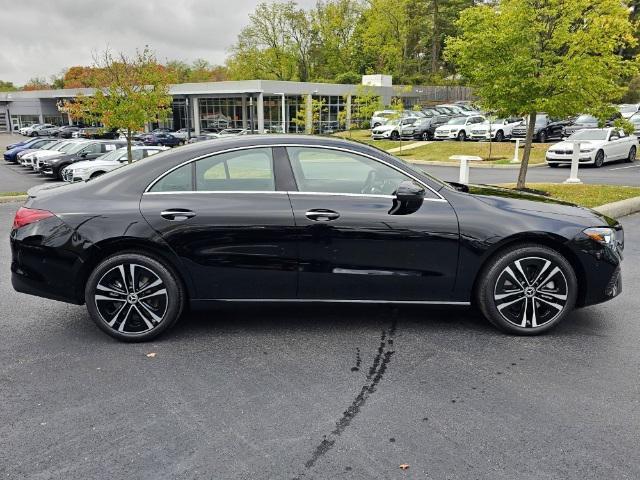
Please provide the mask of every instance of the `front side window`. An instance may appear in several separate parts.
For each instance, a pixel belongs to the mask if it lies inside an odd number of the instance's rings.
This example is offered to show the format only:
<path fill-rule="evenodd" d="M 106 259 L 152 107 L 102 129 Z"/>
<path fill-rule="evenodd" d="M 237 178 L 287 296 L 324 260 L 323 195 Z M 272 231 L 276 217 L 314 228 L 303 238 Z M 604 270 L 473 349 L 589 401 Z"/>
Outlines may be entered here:
<path fill-rule="evenodd" d="M 400 183 L 412 178 L 378 161 L 348 152 L 320 148 L 300 147 L 289 147 L 288 152 L 292 165 L 299 192 L 311 192 L 345 194 L 392 195 L 397 189 Z"/>

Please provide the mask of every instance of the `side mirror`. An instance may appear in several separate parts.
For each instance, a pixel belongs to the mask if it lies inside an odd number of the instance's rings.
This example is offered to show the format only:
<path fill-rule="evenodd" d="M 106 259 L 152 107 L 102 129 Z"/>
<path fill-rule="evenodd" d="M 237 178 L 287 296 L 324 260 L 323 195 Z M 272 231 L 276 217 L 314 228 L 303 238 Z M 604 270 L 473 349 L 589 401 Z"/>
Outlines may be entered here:
<path fill-rule="evenodd" d="M 86 158 L 88 154 L 88 152 L 82 152 L 79 156 L 82 158 Z"/>
<path fill-rule="evenodd" d="M 412 181 L 402 181 L 395 192 L 395 197 L 392 208 L 388 213 L 392 215 L 404 215 L 416 212 L 423 205 L 425 194 L 425 188 Z"/>

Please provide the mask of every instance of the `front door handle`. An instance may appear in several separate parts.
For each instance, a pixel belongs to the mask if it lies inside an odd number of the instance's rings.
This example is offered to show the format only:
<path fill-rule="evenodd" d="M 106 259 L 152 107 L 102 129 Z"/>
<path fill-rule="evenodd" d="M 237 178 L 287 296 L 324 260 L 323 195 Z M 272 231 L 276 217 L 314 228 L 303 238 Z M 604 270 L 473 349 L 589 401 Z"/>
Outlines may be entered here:
<path fill-rule="evenodd" d="M 163 211 L 159 214 L 165 219 L 173 221 L 182 221 L 196 216 L 196 213 L 190 210 L 182 209 L 170 209 Z"/>
<path fill-rule="evenodd" d="M 339 213 L 331 210 L 323 209 L 313 209 L 315 210 L 310 210 L 305 213 L 305 216 L 309 219 L 315 221 L 330 221 L 338 219 L 341 215 Z"/>

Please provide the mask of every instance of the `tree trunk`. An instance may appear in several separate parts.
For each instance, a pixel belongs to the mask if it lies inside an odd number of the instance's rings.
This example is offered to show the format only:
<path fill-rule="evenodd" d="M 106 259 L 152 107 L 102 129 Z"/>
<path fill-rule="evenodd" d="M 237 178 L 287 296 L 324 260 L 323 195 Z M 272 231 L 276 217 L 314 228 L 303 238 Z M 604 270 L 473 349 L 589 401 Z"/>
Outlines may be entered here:
<path fill-rule="evenodd" d="M 524 149 L 523 156 L 517 182 L 516 189 L 524 189 L 526 182 L 526 177 L 532 144 L 535 127 L 536 113 L 535 111 L 529 113 L 528 125 Z"/>
<path fill-rule="evenodd" d="M 432 74 L 436 74 L 438 67 L 439 43 L 439 35 L 438 24 L 439 20 L 438 3 L 439 0 L 432 0 L 433 12 L 433 29 L 432 40 L 431 63 L 431 70 Z"/>
<path fill-rule="evenodd" d="M 130 128 L 128 128 L 126 138 L 127 136 L 127 152 L 128 164 L 132 163 L 132 133 Z"/>

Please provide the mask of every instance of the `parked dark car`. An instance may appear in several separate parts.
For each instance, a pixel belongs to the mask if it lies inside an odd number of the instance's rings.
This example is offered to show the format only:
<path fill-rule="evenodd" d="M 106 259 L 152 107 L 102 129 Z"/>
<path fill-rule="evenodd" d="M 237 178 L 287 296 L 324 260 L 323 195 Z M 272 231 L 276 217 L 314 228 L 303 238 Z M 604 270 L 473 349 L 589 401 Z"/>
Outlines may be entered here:
<path fill-rule="evenodd" d="M 564 128 L 571 122 L 568 120 L 558 120 L 550 118 L 547 114 L 538 114 L 536 118 L 534 129 L 534 141 L 541 143 L 545 143 L 549 140 L 560 140 L 563 136 Z M 513 128 L 511 136 L 512 140 L 517 138 L 526 139 L 527 125 L 526 121 L 521 124 Z"/>
<path fill-rule="evenodd" d="M 419 118 L 409 126 L 402 129 L 401 131 L 401 135 L 403 139 L 408 139 L 429 140 L 433 138 L 433 135 L 429 133 L 431 128 L 431 123 L 438 117 L 422 117 L 424 118 Z"/>
<path fill-rule="evenodd" d="M 116 169 L 91 181 L 30 191 L 26 204 L 16 214 L 10 237 L 12 256 L 12 284 L 17 291 L 87 306 L 91 318 L 108 334 L 125 341 L 149 340 L 174 325 L 185 307 L 204 308 L 220 302 L 339 302 L 406 303 L 426 305 L 476 305 L 488 320 L 508 333 L 528 335 L 544 332 L 563 320 L 574 308 L 610 300 L 621 292 L 620 266 L 624 241 L 621 224 L 592 210 L 509 189 L 446 184 L 374 147 L 335 138 L 282 135 L 236 137 L 194 144 Z"/>
<path fill-rule="evenodd" d="M 46 176 L 57 178 L 62 180 L 62 170 L 67 166 L 78 161 L 94 159 L 118 148 L 126 146 L 126 141 L 120 140 L 88 140 L 86 141 L 81 141 L 67 152 L 63 152 L 53 157 L 47 157 L 41 161 L 40 173 Z"/>
<path fill-rule="evenodd" d="M 120 135 L 117 128 L 107 129 L 100 127 L 87 127 L 81 128 L 78 132 L 78 137 L 82 138 L 91 139 L 118 139 Z"/>
<path fill-rule="evenodd" d="M 56 139 L 52 138 L 37 137 L 25 142 L 19 142 L 19 144 L 10 145 L 4 153 L 4 160 L 10 162 L 16 163 L 18 159 L 17 154 L 25 150 L 32 150 L 37 149 L 42 146 Z M 10 146 L 14 147 L 9 149 Z"/>
<path fill-rule="evenodd" d="M 599 120 L 595 116 L 587 114 L 581 114 L 571 121 L 564 127 L 563 136 L 569 136 L 577 131 L 588 128 L 599 128 Z M 620 112 L 616 112 L 611 117 L 604 122 L 604 127 L 608 127 L 612 126 L 615 120 L 621 118 Z"/>
<path fill-rule="evenodd" d="M 144 145 L 153 146 L 164 146 L 173 147 L 181 145 L 184 141 L 183 140 L 166 133 L 152 133 L 142 136 L 141 140 Z"/>
<path fill-rule="evenodd" d="M 83 127 L 66 125 L 68 126 L 66 126 L 59 127 L 59 129 L 51 135 L 61 138 L 63 138 L 67 139 L 72 138 L 74 132 L 78 132 Z"/>

